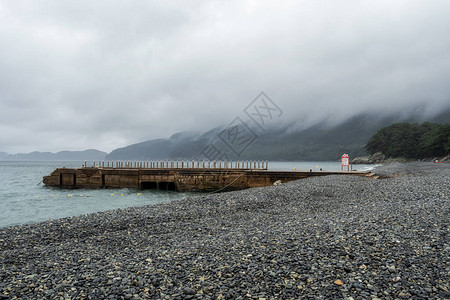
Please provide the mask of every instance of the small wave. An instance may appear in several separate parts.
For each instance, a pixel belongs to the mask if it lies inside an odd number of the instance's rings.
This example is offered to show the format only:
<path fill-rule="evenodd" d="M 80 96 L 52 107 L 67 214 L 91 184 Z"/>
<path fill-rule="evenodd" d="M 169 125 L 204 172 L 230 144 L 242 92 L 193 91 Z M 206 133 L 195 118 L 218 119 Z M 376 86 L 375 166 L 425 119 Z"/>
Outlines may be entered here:
<path fill-rule="evenodd" d="M 380 164 L 371 164 L 369 165 L 361 165 L 359 169 L 361 170 L 359 171 L 371 171 L 380 166 L 382 165 Z"/>

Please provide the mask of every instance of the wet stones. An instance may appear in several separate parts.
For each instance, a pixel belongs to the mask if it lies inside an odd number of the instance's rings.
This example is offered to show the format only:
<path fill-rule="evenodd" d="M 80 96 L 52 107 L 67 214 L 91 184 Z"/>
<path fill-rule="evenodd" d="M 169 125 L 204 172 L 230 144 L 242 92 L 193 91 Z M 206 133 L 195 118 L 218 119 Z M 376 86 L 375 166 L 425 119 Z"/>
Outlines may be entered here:
<path fill-rule="evenodd" d="M 293 299 L 301 298 L 394 299 L 422 298 L 427 299 L 449 299 L 449 242 L 448 238 L 449 186 L 450 168 L 444 164 L 433 165 L 412 163 L 390 165 L 376 171 L 388 175 L 396 174 L 403 175 L 380 180 L 369 180 L 360 177 L 335 176 L 315 177 L 275 186 L 221 194 L 205 195 L 171 203 L 117 210 L 29 225 L 0 229 L 0 299 L 20 298 L 163 299 Z"/>

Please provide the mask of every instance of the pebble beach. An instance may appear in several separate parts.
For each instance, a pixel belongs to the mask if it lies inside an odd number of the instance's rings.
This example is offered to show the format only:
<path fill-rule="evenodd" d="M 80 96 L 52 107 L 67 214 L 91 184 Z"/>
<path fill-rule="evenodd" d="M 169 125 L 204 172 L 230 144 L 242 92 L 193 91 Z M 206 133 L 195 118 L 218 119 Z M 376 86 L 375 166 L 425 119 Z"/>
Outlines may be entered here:
<path fill-rule="evenodd" d="M 275 186 L 226 193 L 206 194 L 164 204 L 122 209 L 0 229 L 0 299 L 274 299 L 450 299 L 450 244 L 449 235 L 450 163 L 415 162 L 382 166 L 373 171 L 383 179 L 339 175 L 310 178 Z"/>

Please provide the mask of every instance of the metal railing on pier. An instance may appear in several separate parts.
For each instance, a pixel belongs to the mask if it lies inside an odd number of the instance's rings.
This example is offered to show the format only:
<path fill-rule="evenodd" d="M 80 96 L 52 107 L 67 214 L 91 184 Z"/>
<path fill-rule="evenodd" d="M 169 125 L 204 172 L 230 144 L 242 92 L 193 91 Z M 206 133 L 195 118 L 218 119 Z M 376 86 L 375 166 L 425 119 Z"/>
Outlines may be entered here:
<path fill-rule="evenodd" d="M 94 161 L 91 163 L 86 161 L 82 167 L 112 168 L 119 169 L 131 169 L 135 168 L 140 169 L 229 169 L 252 170 L 268 170 L 268 161 L 196 161 L 194 160 L 190 161 L 186 160 L 176 161 L 166 161 L 162 160 L 150 161 L 127 161 L 117 160 L 115 161 Z"/>

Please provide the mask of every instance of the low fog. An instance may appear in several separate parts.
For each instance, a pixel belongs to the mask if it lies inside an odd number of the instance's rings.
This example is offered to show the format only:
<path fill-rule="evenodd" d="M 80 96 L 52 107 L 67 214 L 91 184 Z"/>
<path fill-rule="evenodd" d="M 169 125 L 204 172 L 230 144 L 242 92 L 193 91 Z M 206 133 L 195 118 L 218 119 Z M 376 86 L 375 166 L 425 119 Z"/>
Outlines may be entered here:
<path fill-rule="evenodd" d="M 206 131 L 214 127 L 229 124 L 237 117 L 246 120 L 245 108 L 263 91 L 279 108 L 281 113 L 274 118 L 272 126 L 295 123 L 296 127 L 303 128 L 324 120 L 332 125 L 362 112 L 377 114 L 417 111 L 426 116 L 430 116 L 450 106 L 450 68 L 449 1 L 318 1 L 59 1 L 0 1 L 0 151 L 12 153 L 37 151 L 79 150 L 93 148 L 108 152 L 118 147 L 150 139 L 168 137 L 176 132 L 185 130 Z"/>

